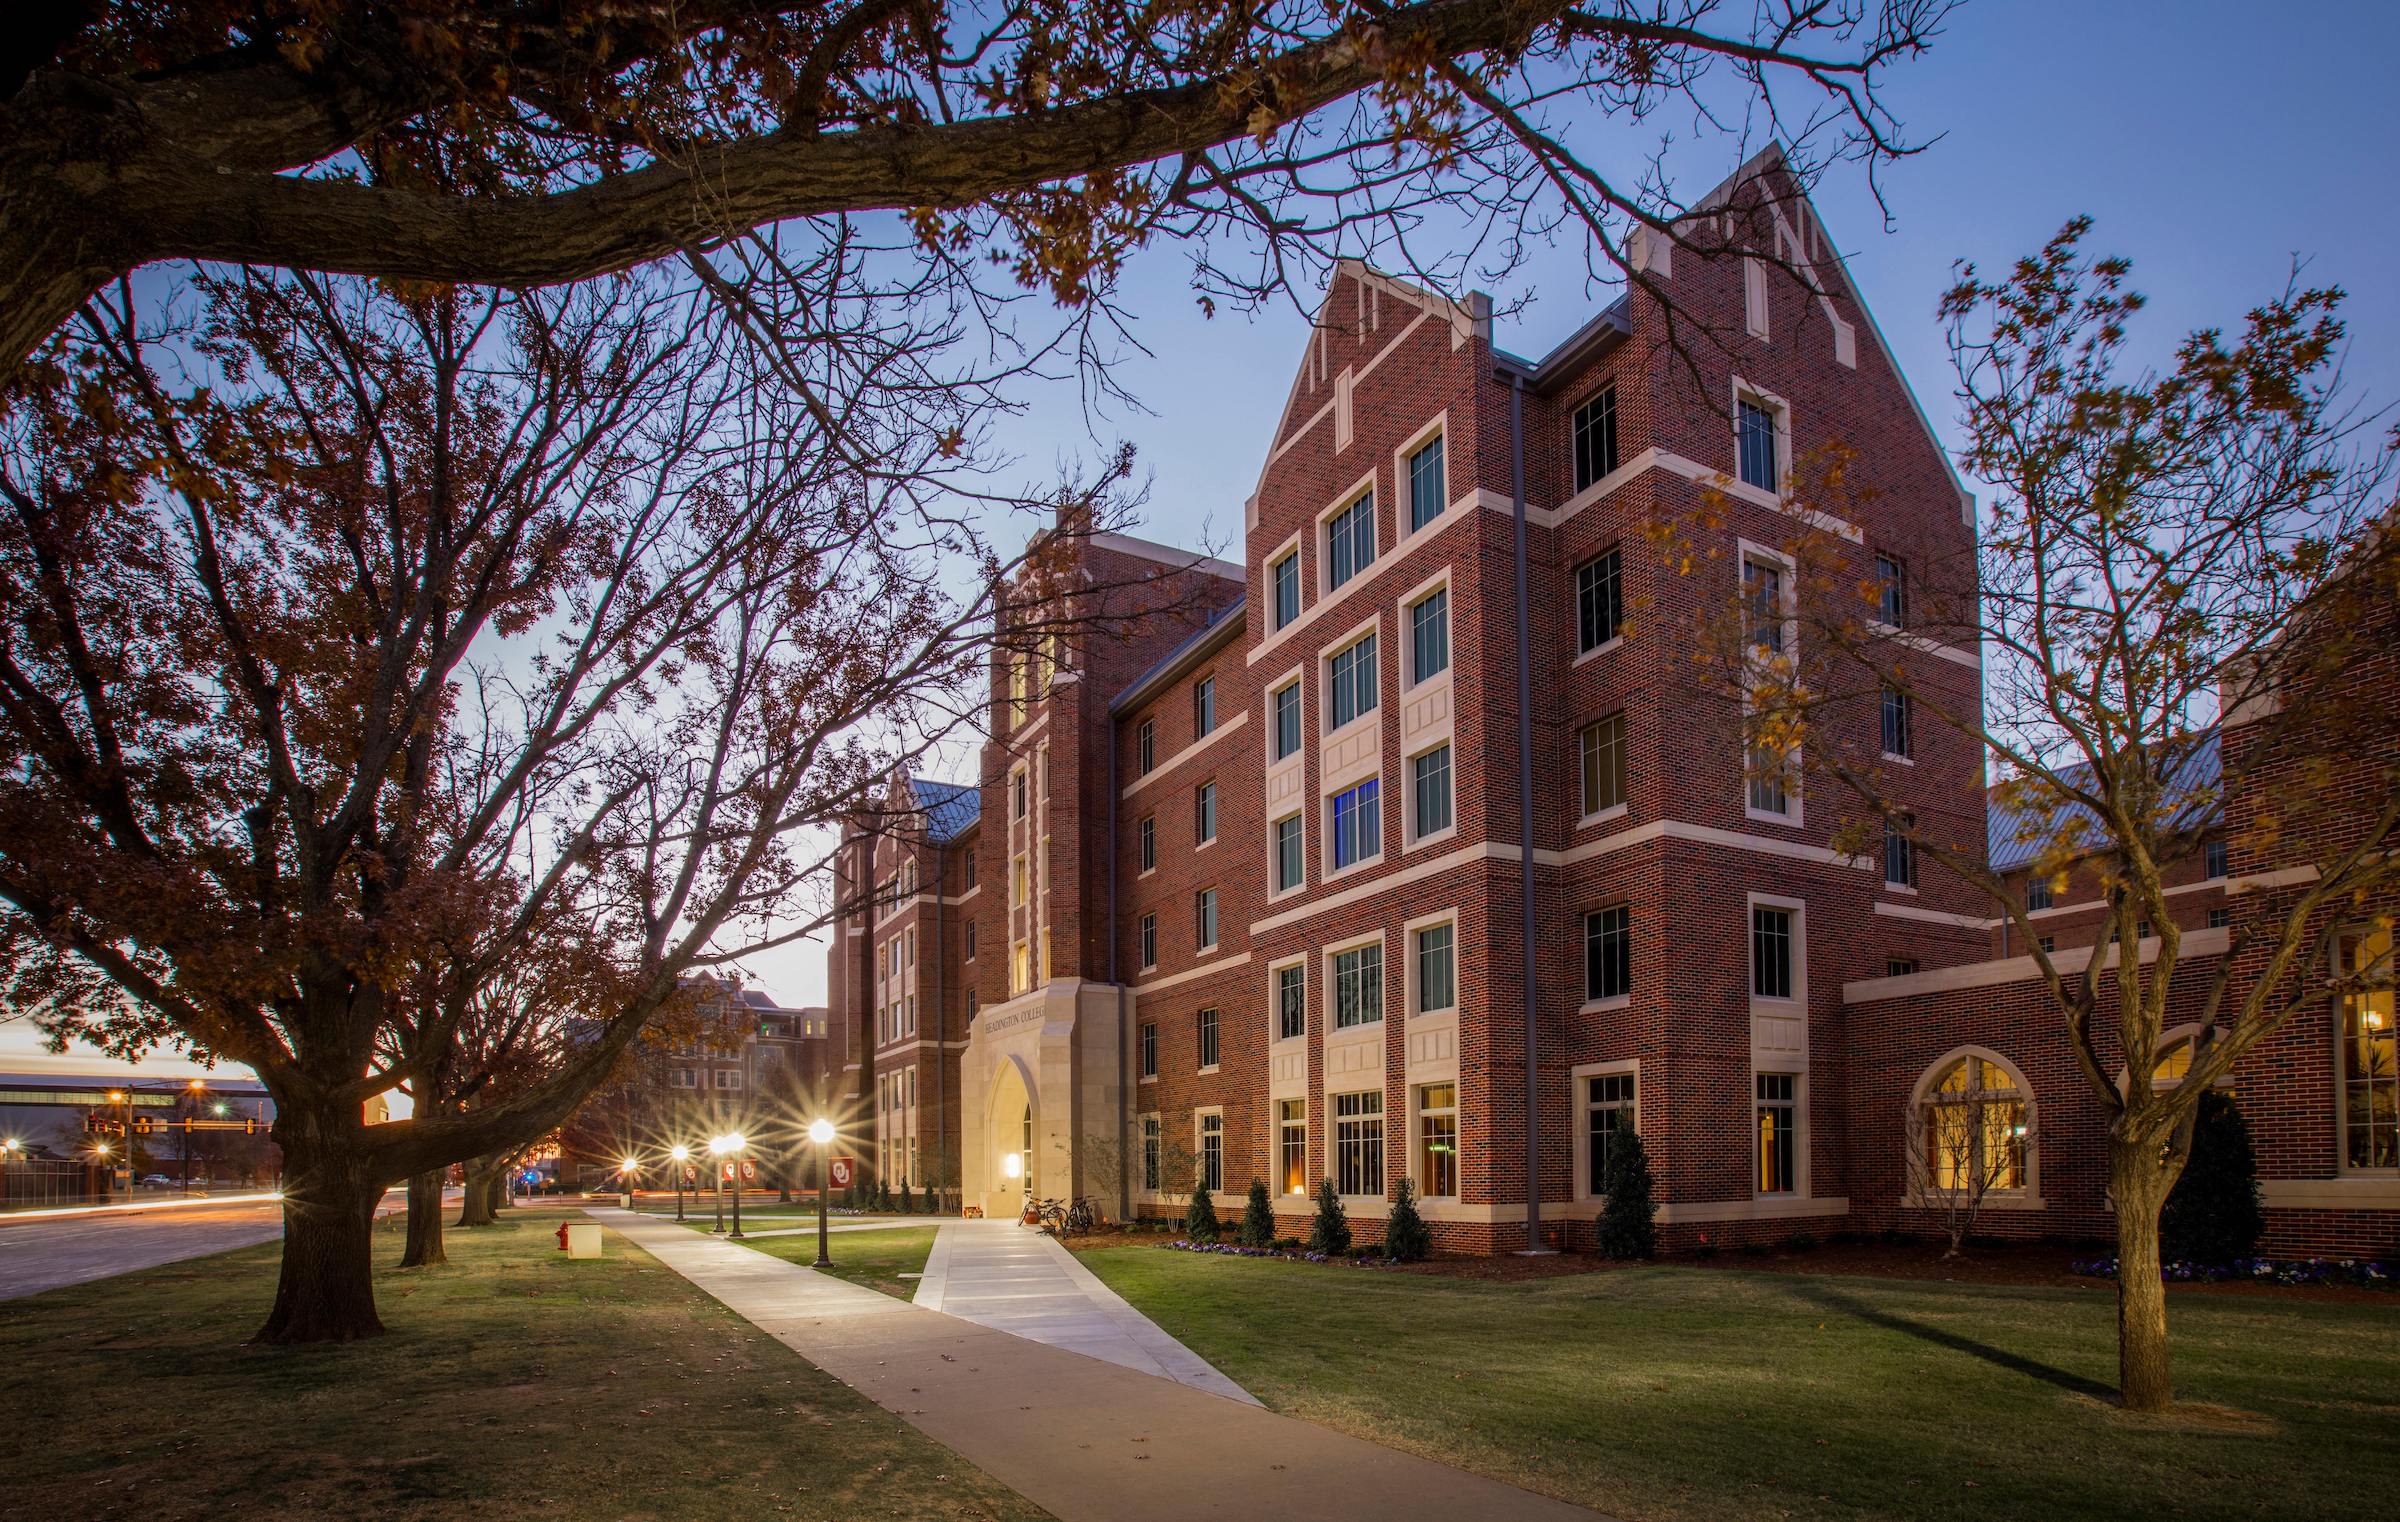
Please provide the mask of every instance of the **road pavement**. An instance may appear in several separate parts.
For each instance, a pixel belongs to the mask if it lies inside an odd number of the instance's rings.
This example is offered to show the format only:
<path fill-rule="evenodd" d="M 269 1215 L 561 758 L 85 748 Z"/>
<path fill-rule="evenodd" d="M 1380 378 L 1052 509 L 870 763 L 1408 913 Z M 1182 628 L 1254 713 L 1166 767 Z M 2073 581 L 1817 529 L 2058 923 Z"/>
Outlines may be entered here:
<path fill-rule="evenodd" d="M 0 1301 L 275 1239 L 282 1231 L 281 1204 L 273 1199 L 241 1203 L 178 1205 L 172 1208 L 119 1211 L 46 1218 L 0 1218 Z"/>

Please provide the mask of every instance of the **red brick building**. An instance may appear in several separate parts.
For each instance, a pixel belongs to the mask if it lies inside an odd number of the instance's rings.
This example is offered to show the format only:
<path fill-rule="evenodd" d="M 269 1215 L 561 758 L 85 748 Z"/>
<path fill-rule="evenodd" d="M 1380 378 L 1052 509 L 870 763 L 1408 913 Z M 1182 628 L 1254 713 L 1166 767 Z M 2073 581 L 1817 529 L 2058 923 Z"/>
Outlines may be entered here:
<path fill-rule="evenodd" d="M 1443 1246 L 1504 1251 L 1527 1241 L 1531 1170 L 1546 1239 L 1588 1242 L 1609 1138 L 1637 1121 L 1654 1164 L 1667 1240 L 1739 1240 L 1895 1220 L 1911 1093 L 1928 1063 L 1979 1040 L 2006 1046 L 2045 1109 L 2044 1178 L 2090 1175 L 2037 1019 L 2000 1031 L 1991 1013 L 2026 994 L 1985 901 L 1949 877 L 1835 849 L 1851 810 L 1746 767 L 1737 712 L 1700 691 L 1688 656 L 1698 622 L 1738 591 L 1766 613 L 1757 639 L 1788 640 L 1791 464 L 1834 441 L 1851 450 L 1858 522 L 1815 518 L 1887 592 L 1886 621 L 1920 685 L 1975 702 L 1980 659 L 1908 629 L 1910 603 L 1973 596 L 1924 579 L 1973 564 L 1973 509 L 1813 211 L 1770 150 L 1712 195 L 1683 231 L 1717 258 L 1637 242 L 1635 260 L 1722 343 L 1686 344 L 1638 288 L 1538 360 L 1497 349 L 1485 299 L 1458 304 L 1350 262 L 1333 279 L 1247 504 L 1238 564 L 1107 534 L 1082 542 L 1076 636 L 997 660 L 975 817 L 952 789 L 906 781 L 843 849 L 837 887 L 859 901 L 832 950 L 834 1019 L 887 1168 L 956 1187 L 965 1206 L 1010 1213 L 1028 1196 L 1097 1195 L 1109 1213 L 1176 1211 L 1194 1176 L 1233 1196 L 1264 1179 L 1285 1230 L 1302 1235 L 1314 1186 L 1329 1177 L 1369 1241 L 1405 1174 Z M 1861 742 L 1904 764 L 1916 819 L 1968 848 L 1992 833 L 1977 746 L 1933 725 L 1895 730 L 1870 696 L 1850 718 Z M 1722 554 L 1690 576 L 1662 567 L 1639 526 L 1707 505 L 1718 514 Z M 2032 1195 L 2015 1218 L 2073 1234 L 2100 1230 L 2096 1186 Z M 2222 886 L 2194 885 L 2194 915 L 2222 907 Z"/>

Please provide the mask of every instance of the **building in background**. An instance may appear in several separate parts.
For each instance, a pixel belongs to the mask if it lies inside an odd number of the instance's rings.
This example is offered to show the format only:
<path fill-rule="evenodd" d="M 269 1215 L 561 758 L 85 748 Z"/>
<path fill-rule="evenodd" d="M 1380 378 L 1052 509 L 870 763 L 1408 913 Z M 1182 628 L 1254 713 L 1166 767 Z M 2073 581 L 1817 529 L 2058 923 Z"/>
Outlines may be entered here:
<path fill-rule="evenodd" d="M 9 1166 L 4 1201 L 13 1204 L 43 1203 L 104 1188 L 254 1188 L 271 1184 L 280 1174 L 280 1155 L 269 1134 L 275 1111 L 263 1085 L 254 1079 L 214 1076 L 175 1078 L 141 1076 L 137 1068 L 97 1068 L 87 1073 L 0 1073 L 0 1150 Z M 77 1182 L 87 1170 L 95 1174 L 89 1185 Z"/>

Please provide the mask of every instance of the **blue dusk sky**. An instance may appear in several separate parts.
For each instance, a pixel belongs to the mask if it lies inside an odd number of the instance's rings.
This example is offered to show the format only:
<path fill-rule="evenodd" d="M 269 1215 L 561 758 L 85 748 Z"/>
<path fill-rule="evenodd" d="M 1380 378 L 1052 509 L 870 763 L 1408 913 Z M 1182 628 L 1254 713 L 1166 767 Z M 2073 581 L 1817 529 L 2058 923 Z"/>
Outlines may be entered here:
<path fill-rule="evenodd" d="M 2249 306 L 2280 290 L 2297 257 L 2309 282 L 2344 286 L 2351 339 L 2346 368 L 2354 397 L 2374 408 L 2400 401 L 2400 214 L 2390 184 L 2400 111 L 2389 68 L 2400 51 L 2400 7 L 2362 3 L 2281 5 L 1970 0 L 1925 57 L 1893 71 L 1885 99 L 1926 152 L 1881 173 L 1889 226 L 1861 169 L 1836 166 L 1814 190 L 1817 206 L 1926 410 L 1954 444 L 1951 378 L 1934 307 L 1960 258 L 1997 273 L 2081 212 L 2097 218 L 2088 248 L 2132 258 L 2135 285 L 2152 299 L 2135 335 L 2144 352 L 2163 356 L 2190 327 L 2237 327 Z M 1088 416 L 1076 387 L 1058 382 L 1006 430 L 1006 444 L 1032 473 L 1129 439 L 1152 486 L 1141 533 L 1176 545 L 1238 545 L 1242 506 L 1302 347 L 1306 321 L 1294 303 L 1253 315 L 1201 315 L 1179 252 L 1162 246 L 1136 264 L 1124 294 L 1147 354 L 1128 354 L 1118 376 L 1144 406 Z M 1536 356 L 1569 334 L 1614 294 L 1586 283 L 1580 242 L 1539 252 L 1491 293 L 1501 305 L 1532 298 L 1500 325 L 1501 347 Z M 1744 145 L 1665 115 L 1643 127 L 1595 122 L 1577 147 L 1611 166 L 1648 151 L 1661 127 L 1679 139 L 1668 160 L 1679 193 L 1693 197 L 1738 166 Z M 821 1002 L 826 984 L 822 945 L 804 943 L 754 960 L 750 975 L 787 1004 Z M 22 1027 L 0 1025 L 0 1068 L 47 1065 Z"/>

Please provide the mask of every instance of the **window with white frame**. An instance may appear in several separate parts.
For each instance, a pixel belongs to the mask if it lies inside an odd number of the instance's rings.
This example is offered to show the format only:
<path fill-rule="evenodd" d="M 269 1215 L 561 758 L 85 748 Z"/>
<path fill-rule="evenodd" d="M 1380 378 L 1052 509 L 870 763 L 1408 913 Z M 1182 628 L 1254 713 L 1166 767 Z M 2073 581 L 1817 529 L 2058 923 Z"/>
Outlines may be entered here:
<path fill-rule="evenodd" d="M 1414 931 L 1417 1013 L 1446 1012 L 1456 1008 L 1455 931 L 1453 924 L 1443 923 Z"/>
<path fill-rule="evenodd" d="M 1216 682 L 1213 674 L 1196 680 L 1193 690 L 1193 705 L 1195 737 L 1206 737 L 1216 728 Z"/>
<path fill-rule="evenodd" d="M 1631 989 L 1630 946 L 1630 907 L 1616 904 L 1584 915 L 1586 1001 L 1595 1001 L 1629 996 Z"/>
<path fill-rule="evenodd" d="M 1884 755 L 1902 759 L 1913 758 L 1912 705 L 1909 693 L 1898 687 L 1886 683 L 1881 689 L 1880 702 L 1881 742 Z"/>
<path fill-rule="evenodd" d="M 1380 1022 L 1383 1016 L 1382 981 L 1382 944 L 1378 941 L 1335 953 L 1333 957 L 1334 1023 L 1336 1030 Z"/>
<path fill-rule="evenodd" d="M 1277 968 L 1274 974 L 1276 1021 L 1275 1033 L 1278 1040 L 1300 1039 L 1306 1033 L 1305 994 L 1305 964 L 1296 963 Z"/>
<path fill-rule="evenodd" d="M 1145 1080 L 1155 1079 L 1158 1074 L 1158 1053 L 1157 1028 L 1154 1022 L 1141 1024 L 1139 1035 L 1139 1077 Z"/>
<path fill-rule="evenodd" d="M 1278 1101 L 1278 1173 L 1280 1192 L 1288 1196 L 1304 1196 L 1309 1194 L 1306 1101 L 1301 1098 Z"/>
<path fill-rule="evenodd" d="M 1029 793 L 1029 773 L 1021 767 L 1012 773 L 1011 780 L 1013 818 L 1024 819 L 1028 813 Z"/>
<path fill-rule="evenodd" d="M 1629 765 L 1625 715 L 1620 711 L 1583 728 L 1578 735 L 1581 813 L 1586 817 L 1623 805 L 1627 799 Z"/>
<path fill-rule="evenodd" d="M 1335 1181 L 1337 1193 L 1347 1196 L 1380 1196 L 1384 1193 L 1383 1152 L 1383 1093 L 1379 1090 L 1333 1095 L 1334 1125 Z"/>
<path fill-rule="evenodd" d="M 1758 1166 L 1757 1193 L 1764 1195 L 1797 1193 L 1798 1187 L 1798 1077 L 1789 1073 L 1762 1073 L 1755 1075 Z"/>
<path fill-rule="evenodd" d="M 1300 815 L 1294 814 L 1275 821 L 1271 827 L 1274 889 L 1278 893 L 1290 891 L 1302 885 L 1305 868 L 1303 841 L 1303 823 Z"/>
<path fill-rule="evenodd" d="M 1338 729 L 1374 709 L 1379 701 L 1377 635 L 1370 633 L 1335 653 L 1328 663 L 1329 709 L 1330 728 Z"/>
<path fill-rule="evenodd" d="M 1781 475 L 1777 411 L 1762 399 L 1742 395 L 1736 402 L 1736 424 L 1739 479 L 1745 484 L 1770 492 L 1779 491 Z"/>
<path fill-rule="evenodd" d="M 1136 775 L 1147 775 L 1154 770 L 1156 763 L 1155 736 L 1155 719 L 1143 719 L 1137 728 L 1136 737 Z"/>
<path fill-rule="evenodd" d="M 1416 1180 L 1419 1194 L 1428 1198 L 1451 1199 L 1458 1195 L 1458 1124 L 1457 1091 L 1455 1083 L 1426 1084 L 1417 1090 L 1417 1155 Z"/>
<path fill-rule="evenodd" d="M 1448 670 L 1450 654 L 1447 587 L 1436 590 L 1409 607 L 1411 684 L 1421 683 Z"/>
<path fill-rule="evenodd" d="M 1277 559 L 1270 568 L 1272 590 L 1273 628 L 1279 630 L 1289 625 L 1298 618 L 1301 607 L 1300 560 L 1298 550 L 1294 550 Z"/>
<path fill-rule="evenodd" d="M 1339 870 L 1380 855 L 1380 804 L 1378 779 L 1369 778 L 1333 796 L 1330 801 L 1333 866 Z"/>
<path fill-rule="evenodd" d="M 1340 588 L 1372 563 L 1376 555 L 1374 494 L 1370 491 L 1329 519 L 1326 526 L 1326 585 L 1328 591 Z"/>
<path fill-rule="evenodd" d="M 1907 599 L 1904 563 L 1895 556 L 1879 553 L 1875 557 L 1880 622 L 1893 627 L 1905 627 L 1907 620 Z"/>
<path fill-rule="evenodd" d="M 1917 881 L 1917 868 L 1912 835 L 1913 823 L 1911 816 L 1901 815 L 1887 821 L 1884 845 L 1884 875 L 1887 886 L 1915 888 Z"/>
<path fill-rule="evenodd" d="M 1155 816 L 1145 816 L 1138 821 L 1137 832 L 1140 870 L 1146 872 L 1156 868 L 1157 860 Z"/>
<path fill-rule="evenodd" d="M 715 1072 L 715 1087 L 719 1090 L 740 1090 L 743 1085 L 743 1074 L 737 1069 L 720 1069 Z"/>
<path fill-rule="evenodd" d="M 1781 655 L 1785 650 L 1787 634 L 1787 610 L 1784 592 L 1784 569 L 1782 564 L 1754 555 L 1744 557 L 1741 566 L 1745 641 L 1753 651 L 1762 655 Z"/>
<path fill-rule="evenodd" d="M 1574 491 L 1580 492 L 1615 471 L 1619 464 L 1619 454 L 1615 388 L 1612 383 L 1576 409 L 1571 418 L 1571 439 Z"/>
<path fill-rule="evenodd" d="M 2400 1170 L 2400 1053 L 2395 1047 L 2394 935 L 2388 925 L 2345 934 L 2338 940 L 2336 972 L 2349 988 L 2336 1001 L 2340 1046 L 2340 1121 L 2345 1172 Z"/>
<path fill-rule="evenodd" d="M 1195 925 L 1198 947 L 1202 950 L 1212 950 L 1218 945 L 1218 893 L 1215 887 L 1200 889 L 1195 895 Z"/>
<path fill-rule="evenodd" d="M 1157 1192 L 1161 1187 L 1162 1161 L 1162 1118 L 1155 1114 L 1146 1114 L 1141 1119 L 1141 1162 L 1143 1187 L 1146 1191 Z"/>
<path fill-rule="evenodd" d="M 1298 753 L 1302 739 L 1301 684 L 1296 680 L 1274 691 L 1271 698 L 1273 713 L 1273 759 L 1280 761 Z"/>
<path fill-rule="evenodd" d="M 1199 1149 L 1197 1168 L 1200 1183 L 1213 1193 L 1221 1193 L 1224 1187 L 1224 1120 L 1221 1113 L 1210 1112 L 1200 1115 L 1198 1127 Z"/>
<path fill-rule="evenodd" d="M 1749 813 L 1788 817 L 1791 812 L 1792 795 L 1790 786 L 1791 766 L 1789 756 L 1765 744 L 1752 744 L 1746 752 L 1746 799 Z"/>
<path fill-rule="evenodd" d="M 1990 1191 L 2022 1191 L 2028 1182 L 2028 1099 L 2007 1067 L 1973 1053 L 1953 1060 L 1923 1084 L 1919 1116 L 1918 1156 L 1911 1161 L 1927 1189 L 1936 1194 L 1981 1196 Z"/>
<path fill-rule="evenodd" d="M 1638 1122 L 1636 1074 L 1630 1072 L 1595 1075 L 1586 1081 L 1584 1098 L 1587 1157 L 1586 1194 L 1599 1197 L 1607 1193 L 1606 1183 L 1614 1153 L 1622 1138 L 1636 1131 Z"/>
<path fill-rule="evenodd" d="M 1576 572 L 1578 654 L 1594 651 L 1621 635 L 1624 613 L 1620 549 L 1613 547 L 1579 566 Z"/>
<path fill-rule="evenodd" d="M 1411 758 L 1411 798 L 1413 838 L 1423 840 L 1450 828 L 1453 820 L 1451 746 L 1444 744 Z"/>
<path fill-rule="evenodd" d="M 2025 902 L 2028 912 L 2052 908 L 2054 890 L 2052 878 L 2036 875 L 2028 880 L 2025 893 Z"/>
<path fill-rule="evenodd" d="M 1443 435 L 1437 434 L 1409 456 L 1407 466 L 1410 531 L 1420 530 L 1440 515 L 1446 507 L 1445 454 Z"/>
<path fill-rule="evenodd" d="M 1196 1017 L 1198 1066 L 1204 1070 L 1218 1067 L 1220 1058 L 1219 1035 L 1219 1010 L 1210 1005 L 1199 1010 Z"/>
<path fill-rule="evenodd" d="M 1204 845 L 1214 840 L 1217 834 L 1217 784 L 1212 780 L 1201 784 L 1195 789 L 1194 802 L 1195 842 Z"/>
<path fill-rule="evenodd" d="M 1139 942 L 1140 964 L 1145 970 L 1157 968 L 1158 963 L 1157 917 L 1155 911 L 1142 914 L 1139 923 Z"/>
<path fill-rule="evenodd" d="M 1752 997 L 1787 1001 L 1795 997 L 1797 911 L 1790 908 L 1756 903 L 1751 910 Z"/>

